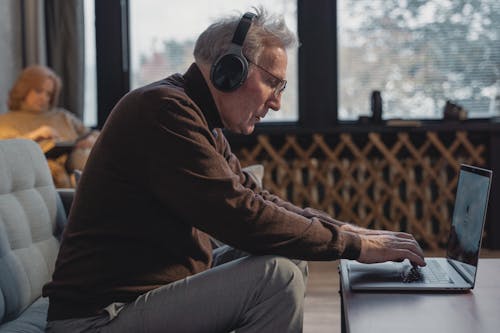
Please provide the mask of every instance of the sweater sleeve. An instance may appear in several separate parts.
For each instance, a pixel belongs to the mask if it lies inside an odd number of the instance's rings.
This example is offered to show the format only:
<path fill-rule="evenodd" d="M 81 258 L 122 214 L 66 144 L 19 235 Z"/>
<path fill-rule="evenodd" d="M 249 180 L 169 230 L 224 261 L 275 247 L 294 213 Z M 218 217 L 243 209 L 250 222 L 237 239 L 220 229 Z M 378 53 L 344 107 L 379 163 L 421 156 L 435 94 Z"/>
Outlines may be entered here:
<path fill-rule="evenodd" d="M 78 137 L 80 137 L 89 133 L 90 129 L 85 126 L 83 122 L 72 113 L 66 110 L 62 109 L 59 109 L 64 113 L 68 120 L 68 121 L 75 132 L 77 133 Z"/>
<path fill-rule="evenodd" d="M 12 120 L 12 111 L 8 111 L 7 113 L 1 114 L 0 115 L 0 139 L 5 139 L 18 138 L 23 136 L 23 134 L 20 130 L 16 128 L 16 122 Z"/>
<path fill-rule="evenodd" d="M 0 125 L 0 139 L 6 139 L 17 138 L 22 137 L 22 134 L 12 128 L 6 127 Z"/>
<path fill-rule="evenodd" d="M 149 135 L 150 139 L 160 143 L 148 158 L 149 185 L 157 199 L 184 223 L 197 228 L 234 247 L 256 254 L 275 254 L 304 260 L 330 260 L 340 258 L 357 259 L 360 251 L 360 240 L 358 235 L 340 230 L 335 223 L 326 223 L 317 216 L 302 214 L 300 210 L 288 209 L 283 202 L 269 200 L 264 193 L 255 192 L 242 184 L 242 174 L 235 172 L 231 166 L 236 161 L 228 161 L 218 144 L 217 132 L 210 131 L 200 111 L 185 101 L 164 97 L 154 113 L 153 125 Z"/>

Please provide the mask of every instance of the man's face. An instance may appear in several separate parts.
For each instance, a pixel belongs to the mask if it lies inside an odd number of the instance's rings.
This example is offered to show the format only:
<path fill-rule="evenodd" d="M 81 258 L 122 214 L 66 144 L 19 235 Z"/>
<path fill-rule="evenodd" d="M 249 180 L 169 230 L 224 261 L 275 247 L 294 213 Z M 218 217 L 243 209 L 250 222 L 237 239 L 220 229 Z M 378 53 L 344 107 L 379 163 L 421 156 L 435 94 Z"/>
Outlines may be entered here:
<path fill-rule="evenodd" d="M 275 94 L 275 90 L 279 87 L 280 81 L 286 79 L 287 55 L 284 49 L 277 47 L 272 47 L 264 49 L 256 66 L 250 62 L 248 76 L 243 85 L 234 92 L 226 93 L 221 93 L 218 99 L 218 105 L 220 114 L 224 127 L 235 133 L 248 134 L 254 132 L 255 124 L 265 117 L 269 109 L 277 111 L 280 109 L 281 97 L 281 93 Z"/>

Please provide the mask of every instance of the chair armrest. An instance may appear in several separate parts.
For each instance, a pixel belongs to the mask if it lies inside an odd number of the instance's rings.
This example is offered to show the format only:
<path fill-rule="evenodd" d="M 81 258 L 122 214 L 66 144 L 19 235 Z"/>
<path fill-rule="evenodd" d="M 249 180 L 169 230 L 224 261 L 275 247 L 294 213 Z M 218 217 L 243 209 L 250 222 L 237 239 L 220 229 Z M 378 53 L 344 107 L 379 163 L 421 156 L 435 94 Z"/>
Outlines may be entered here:
<path fill-rule="evenodd" d="M 69 214 L 70 210 L 74 197 L 75 193 L 75 189 L 71 188 L 57 188 L 56 190 L 58 193 L 61 199 L 66 215 L 67 217 Z"/>
<path fill-rule="evenodd" d="M 242 168 L 242 171 L 247 172 L 250 176 L 256 183 L 260 189 L 262 189 L 262 185 L 264 173 L 264 166 L 261 164 L 253 164 L 255 165 L 250 165 L 246 167 Z"/>

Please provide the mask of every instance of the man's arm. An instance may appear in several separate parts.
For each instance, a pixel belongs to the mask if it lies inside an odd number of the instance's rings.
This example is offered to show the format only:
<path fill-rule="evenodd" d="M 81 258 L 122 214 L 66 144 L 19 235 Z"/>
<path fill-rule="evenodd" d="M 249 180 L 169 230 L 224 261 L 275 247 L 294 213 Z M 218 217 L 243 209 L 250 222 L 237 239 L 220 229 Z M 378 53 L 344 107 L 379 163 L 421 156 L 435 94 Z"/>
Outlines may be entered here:
<path fill-rule="evenodd" d="M 361 240 L 361 249 L 359 258 L 357 260 L 364 263 L 374 263 L 388 261 L 401 261 L 408 258 L 414 265 L 425 266 L 424 255 L 422 250 L 417 242 L 411 234 L 384 230 L 375 230 L 359 227 L 345 222 L 339 221 L 331 217 L 327 213 L 311 208 L 302 209 L 271 194 L 263 194 L 280 206 L 308 218 L 317 217 L 321 222 L 338 226 L 340 231 L 349 232 L 358 235 Z"/>
<path fill-rule="evenodd" d="M 195 109 L 190 109 L 188 103 L 182 103 L 174 98 L 163 98 L 159 101 L 149 98 L 145 107 L 150 107 L 154 116 L 150 117 L 152 123 L 148 130 L 145 140 L 159 143 L 151 154 L 145 158 L 147 171 L 147 184 L 155 200 L 163 204 L 166 210 L 187 228 L 194 227 L 229 245 L 257 255 L 274 254 L 296 259 L 313 260 L 332 260 L 340 257 L 354 259 L 359 257 L 361 243 L 358 236 L 350 232 L 342 232 L 336 225 L 323 223 L 317 218 L 308 218 L 279 206 L 241 184 L 240 174 L 234 172 L 220 148 L 221 132 L 216 133 L 208 128 L 201 114 Z"/>
<path fill-rule="evenodd" d="M 239 165 L 237 158 L 229 153 L 229 159 L 221 153 L 220 146 L 223 135 L 220 131 L 214 135 L 206 126 L 195 110 L 191 110 L 175 99 L 163 98 L 156 114 L 156 124 L 149 130 L 147 140 L 160 143 L 153 155 L 147 158 L 149 185 L 156 200 L 162 202 L 168 210 L 188 227 L 192 226 L 209 234 L 227 244 L 257 255 L 272 254 L 298 259 L 309 260 L 359 259 L 374 262 L 378 260 L 399 260 L 407 253 L 399 251 L 400 236 L 386 236 L 378 241 L 352 231 L 342 230 L 338 224 L 327 222 L 325 216 L 317 218 L 315 211 L 298 209 L 300 213 L 295 213 L 296 206 L 280 201 L 274 202 L 243 185 L 242 172 L 235 172 L 234 167 Z M 374 249 L 375 257 L 361 256 L 362 243 L 366 250 Z M 394 245 L 395 252 L 389 248 Z"/>
<path fill-rule="evenodd" d="M 240 177 L 244 186 L 251 189 L 266 199 L 287 210 L 308 218 L 317 218 L 323 223 L 338 226 L 340 231 L 346 232 L 358 235 L 361 240 L 361 250 L 359 258 L 357 260 L 364 263 L 371 263 L 382 262 L 390 260 L 397 261 L 408 259 L 413 263 L 421 266 L 425 265 L 423 252 L 413 236 L 407 233 L 367 229 L 334 219 L 325 212 L 311 208 L 301 208 L 270 193 L 262 189 L 253 177 L 240 167 L 238 159 L 232 153 L 226 140 L 225 145 L 224 154 L 235 172 L 241 174 Z"/>

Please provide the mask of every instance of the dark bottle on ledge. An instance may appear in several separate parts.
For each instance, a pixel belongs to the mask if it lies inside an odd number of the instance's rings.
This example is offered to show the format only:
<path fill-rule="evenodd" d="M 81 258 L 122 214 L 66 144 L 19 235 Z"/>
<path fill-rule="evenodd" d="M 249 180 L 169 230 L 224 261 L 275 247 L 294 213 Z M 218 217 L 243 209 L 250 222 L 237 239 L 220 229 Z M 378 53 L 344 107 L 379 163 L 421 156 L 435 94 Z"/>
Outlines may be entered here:
<path fill-rule="evenodd" d="M 376 90 L 372 92 L 371 97 L 371 102 L 372 122 L 375 123 L 381 123 L 382 121 L 382 100 L 380 91 Z"/>

